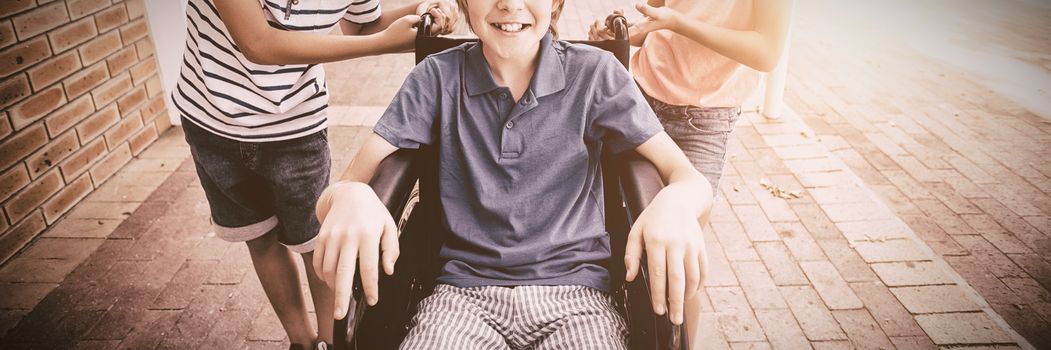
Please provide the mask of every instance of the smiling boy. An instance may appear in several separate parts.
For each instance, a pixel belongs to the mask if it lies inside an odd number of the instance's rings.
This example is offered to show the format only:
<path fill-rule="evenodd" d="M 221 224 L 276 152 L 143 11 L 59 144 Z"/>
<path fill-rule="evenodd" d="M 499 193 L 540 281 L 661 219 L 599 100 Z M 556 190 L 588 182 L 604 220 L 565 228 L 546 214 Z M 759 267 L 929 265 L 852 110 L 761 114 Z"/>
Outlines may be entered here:
<path fill-rule="evenodd" d="M 439 184 L 444 228 L 450 233 L 440 252 L 443 263 L 435 292 L 421 302 L 402 349 L 499 348 L 626 348 L 626 327 L 608 295 L 610 276 L 603 264 L 610 258 L 609 235 L 604 231 L 599 159 L 603 148 L 610 147 L 615 153 L 634 149 L 655 164 L 667 186 L 654 199 L 630 231 L 625 257 L 628 281 L 638 273 L 639 260 L 645 248 L 651 280 L 655 313 L 669 312 L 674 323 L 682 323 L 683 300 L 698 290 L 707 264 L 699 218 L 706 217 L 711 207 L 711 187 L 667 136 L 627 72 L 609 53 L 591 47 L 554 40 L 551 32 L 564 0 L 461 0 L 459 5 L 481 43 L 463 45 L 427 58 L 413 70 L 345 174 L 344 180 L 324 190 L 317 209 L 322 225 L 314 261 L 315 267 L 336 290 L 336 318 L 345 318 L 357 258 L 368 304 L 376 304 L 379 263 L 389 275 L 399 254 L 395 222 L 367 183 L 382 159 L 398 149 L 431 144 L 439 146 Z"/>

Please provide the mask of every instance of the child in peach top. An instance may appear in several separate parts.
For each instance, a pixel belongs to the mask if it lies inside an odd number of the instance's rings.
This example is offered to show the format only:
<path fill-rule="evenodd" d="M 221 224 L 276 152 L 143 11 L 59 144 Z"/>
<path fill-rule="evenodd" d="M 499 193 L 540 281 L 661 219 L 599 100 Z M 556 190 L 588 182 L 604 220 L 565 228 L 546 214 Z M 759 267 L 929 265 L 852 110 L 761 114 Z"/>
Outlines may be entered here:
<path fill-rule="evenodd" d="M 631 69 L 637 82 L 668 133 L 685 152 L 695 167 L 717 188 L 725 161 L 726 143 L 740 113 L 743 100 L 757 87 L 761 72 L 770 71 L 776 66 L 785 43 L 791 14 L 792 0 L 649 0 L 647 5 L 638 4 L 635 8 L 646 17 L 629 27 L 632 45 L 641 46 L 631 61 Z M 612 38 L 603 20 L 596 20 L 589 30 L 589 37 L 594 40 Z"/>

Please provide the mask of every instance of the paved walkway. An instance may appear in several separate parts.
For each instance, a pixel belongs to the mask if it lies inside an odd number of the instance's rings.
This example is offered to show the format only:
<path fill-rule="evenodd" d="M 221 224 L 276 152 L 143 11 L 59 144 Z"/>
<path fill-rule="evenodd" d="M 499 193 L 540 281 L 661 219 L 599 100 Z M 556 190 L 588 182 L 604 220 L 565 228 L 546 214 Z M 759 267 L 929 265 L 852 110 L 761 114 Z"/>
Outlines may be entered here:
<path fill-rule="evenodd" d="M 712 266 L 698 321 L 691 324 L 695 349 L 813 349 L 1047 348 L 1049 311 L 1047 255 L 1049 170 L 1039 157 L 1048 147 L 1051 125 L 971 79 L 969 75 L 912 52 L 882 51 L 860 54 L 853 47 L 840 46 L 820 3 L 800 2 L 790 72 L 788 103 L 799 115 L 771 123 L 754 114 L 745 114 L 731 141 L 731 158 L 707 236 Z M 261 290 L 243 245 L 221 242 L 210 231 L 206 205 L 178 128 L 169 132 L 0 271 L 0 343 L 5 348 L 286 348 L 287 341 Z M 335 125 L 330 133 L 336 173 L 342 170 L 387 102 L 412 64 L 408 54 L 328 65 L 333 92 Z M 571 1 L 562 19 L 566 38 L 580 37 L 584 22 L 614 7 Z M 800 196 L 788 199 L 772 195 L 779 188 Z"/>

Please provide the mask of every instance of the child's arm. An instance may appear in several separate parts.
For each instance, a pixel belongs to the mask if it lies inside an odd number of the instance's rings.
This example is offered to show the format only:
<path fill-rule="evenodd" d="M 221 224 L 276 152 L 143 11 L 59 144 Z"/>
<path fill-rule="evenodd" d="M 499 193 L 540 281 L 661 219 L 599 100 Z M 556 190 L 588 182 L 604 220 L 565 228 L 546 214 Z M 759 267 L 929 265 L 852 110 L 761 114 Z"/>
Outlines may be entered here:
<path fill-rule="evenodd" d="M 614 39 L 612 29 L 606 27 L 605 18 L 601 18 L 595 20 L 589 28 L 589 32 L 588 34 L 589 40 L 610 40 Z M 641 46 L 649 32 L 635 32 L 629 31 L 629 43 L 633 46 Z M 648 0 L 647 4 L 652 7 L 663 7 L 665 3 L 665 0 Z M 619 9 L 614 9 L 613 14 L 624 15 L 623 10 Z M 633 23 L 628 23 L 629 27 L 633 26 Z"/>
<path fill-rule="evenodd" d="M 415 31 L 412 27 L 420 18 L 415 15 L 397 17 L 385 14 L 377 21 L 381 24 L 390 24 L 381 28 L 375 24 L 374 34 L 341 36 L 304 33 L 285 31 L 270 27 L 265 18 L 257 0 L 217 0 L 215 5 L 233 40 L 241 51 L 250 61 L 260 64 L 282 65 L 287 64 L 306 64 L 331 62 L 366 56 L 402 51 L 410 46 L 415 35 Z M 448 2 L 452 0 L 427 0 L 433 2 Z M 430 8 L 421 6 L 425 10 Z"/>
<path fill-rule="evenodd" d="M 372 177 L 381 161 L 398 149 L 373 132 L 351 162 L 340 181 L 328 187 L 319 198 L 316 210 L 322 225 L 317 239 L 313 256 L 314 270 L 319 272 L 319 277 L 335 290 L 335 319 L 341 319 L 346 316 L 353 285 L 356 264 L 360 259 L 362 283 L 368 304 L 374 305 L 378 299 L 378 262 L 382 251 L 383 270 L 389 275 L 393 273 L 394 264 L 399 254 L 398 233 L 393 219 L 387 209 L 367 183 Z"/>
<path fill-rule="evenodd" d="M 636 5 L 636 9 L 648 18 L 634 25 L 628 30 L 632 37 L 656 30 L 665 29 L 671 30 L 703 45 L 720 54 L 759 71 L 768 72 L 776 66 L 784 46 L 789 28 L 793 0 L 754 0 L 752 14 L 755 25 L 751 30 L 736 30 L 715 26 L 686 16 L 670 8 L 641 5 Z"/>
<path fill-rule="evenodd" d="M 425 0 L 418 3 L 411 3 L 396 9 L 390 10 L 384 10 L 380 18 L 375 21 L 364 24 L 357 24 L 344 19 L 340 21 L 341 31 L 346 35 L 368 35 L 377 33 L 390 26 L 396 20 L 402 17 L 416 14 L 431 13 L 435 19 L 432 32 L 443 34 L 447 34 L 451 33 L 458 19 L 459 12 L 457 5 L 454 1 L 430 0 Z"/>
<path fill-rule="evenodd" d="M 669 311 L 673 323 L 681 324 L 683 320 L 684 301 L 701 289 L 707 266 L 706 248 L 701 228 L 707 221 L 712 205 L 712 188 L 708 182 L 692 165 L 667 134 L 660 132 L 636 148 L 638 152 L 654 164 L 667 186 L 663 188 L 641 214 L 629 233 L 625 255 L 626 279 L 630 281 L 637 276 L 641 254 L 645 250 L 650 277 L 650 287 L 654 311 L 659 314 Z"/>

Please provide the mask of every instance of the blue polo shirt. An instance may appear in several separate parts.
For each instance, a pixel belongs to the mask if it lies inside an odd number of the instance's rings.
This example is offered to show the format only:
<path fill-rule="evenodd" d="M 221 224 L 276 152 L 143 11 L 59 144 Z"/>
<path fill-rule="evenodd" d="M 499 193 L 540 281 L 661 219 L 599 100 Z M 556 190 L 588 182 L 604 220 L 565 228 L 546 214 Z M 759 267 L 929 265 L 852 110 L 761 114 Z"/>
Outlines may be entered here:
<path fill-rule="evenodd" d="M 396 147 L 413 149 L 425 144 L 439 144 L 439 183 L 444 225 L 451 234 L 439 253 L 444 260 L 439 282 L 459 287 L 535 285 L 581 285 L 605 291 L 609 289 L 609 274 L 604 266 L 610 255 L 608 234 L 604 230 L 603 190 L 599 161 L 602 147 L 610 147 L 615 153 L 636 148 L 663 129 L 627 71 L 609 53 L 593 47 L 552 40 L 548 34 L 540 45 L 538 66 L 524 95 L 516 103 L 507 87 L 496 85 L 479 44 L 467 44 L 430 56 L 414 68 L 373 131 Z M 432 128 L 437 121 L 440 133 Z"/>

